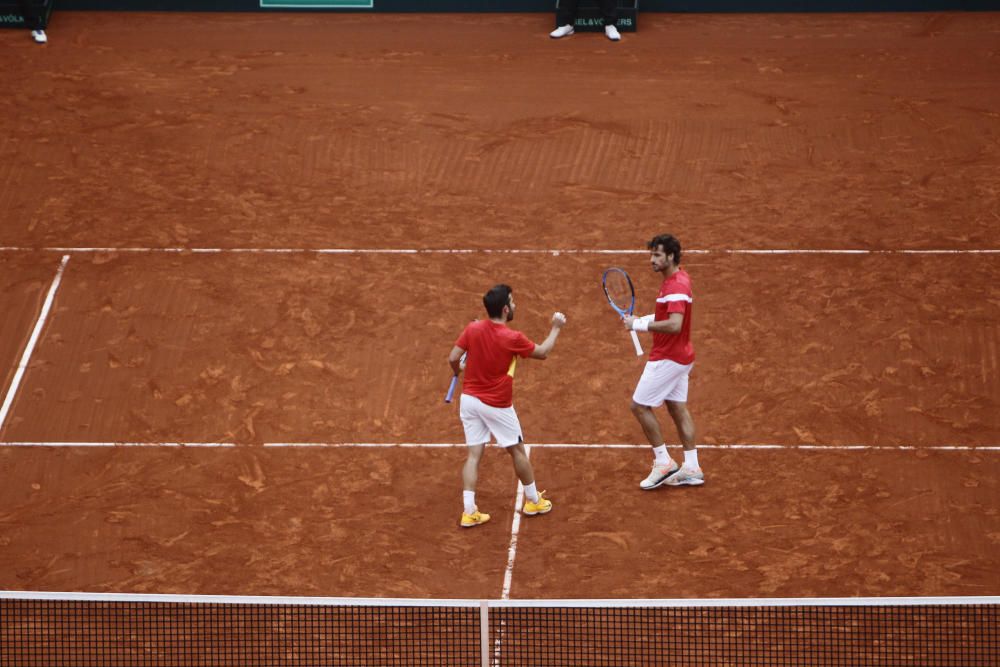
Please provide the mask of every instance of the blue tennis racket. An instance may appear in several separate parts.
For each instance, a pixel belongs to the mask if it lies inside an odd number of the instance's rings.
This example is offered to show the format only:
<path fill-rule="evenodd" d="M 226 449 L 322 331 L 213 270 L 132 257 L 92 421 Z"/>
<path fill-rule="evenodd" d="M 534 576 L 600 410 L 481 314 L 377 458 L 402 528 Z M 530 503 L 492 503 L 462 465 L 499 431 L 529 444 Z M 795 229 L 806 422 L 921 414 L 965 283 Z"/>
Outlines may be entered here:
<path fill-rule="evenodd" d="M 621 268 L 613 267 L 604 271 L 602 278 L 603 288 L 610 306 L 623 318 L 632 315 L 634 311 L 635 301 L 634 287 L 628 274 Z M 635 330 L 630 332 L 637 356 L 642 356 L 643 350 Z"/>
<path fill-rule="evenodd" d="M 456 375 L 451 379 L 450 384 L 444 399 L 444 403 L 449 403 L 452 401 L 454 393 L 456 389 L 458 380 L 458 375 Z M 466 359 L 467 353 L 463 353 L 460 359 L 460 363 L 464 363 Z"/>

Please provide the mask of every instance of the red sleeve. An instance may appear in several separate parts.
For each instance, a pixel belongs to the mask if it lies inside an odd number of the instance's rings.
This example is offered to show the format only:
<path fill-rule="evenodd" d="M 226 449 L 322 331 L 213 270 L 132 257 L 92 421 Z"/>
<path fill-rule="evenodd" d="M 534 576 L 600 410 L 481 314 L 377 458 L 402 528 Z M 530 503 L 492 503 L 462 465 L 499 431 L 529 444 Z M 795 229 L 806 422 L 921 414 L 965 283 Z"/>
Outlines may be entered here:
<path fill-rule="evenodd" d="M 667 306 L 666 313 L 686 313 L 688 305 L 692 296 L 690 286 L 678 281 L 671 287 L 671 292 L 667 296 L 684 295 L 688 300 L 680 299 L 668 301 L 665 305 Z"/>
<path fill-rule="evenodd" d="M 687 302 L 683 301 L 673 301 L 667 303 L 667 313 L 685 313 L 686 311 Z"/>
<path fill-rule="evenodd" d="M 521 332 L 516 332 L 514 336 L 510 339 L 509 350 L 513 353 L 524 358 L 529 357 L 535 349 L 536 345 Z"/>
<path fill-rule="evenodd" d="M 467 351 L 468 349 L 468 338 L 469 324 L 466 327 L 455 342 L 455 346 L 459 347 Z"/>

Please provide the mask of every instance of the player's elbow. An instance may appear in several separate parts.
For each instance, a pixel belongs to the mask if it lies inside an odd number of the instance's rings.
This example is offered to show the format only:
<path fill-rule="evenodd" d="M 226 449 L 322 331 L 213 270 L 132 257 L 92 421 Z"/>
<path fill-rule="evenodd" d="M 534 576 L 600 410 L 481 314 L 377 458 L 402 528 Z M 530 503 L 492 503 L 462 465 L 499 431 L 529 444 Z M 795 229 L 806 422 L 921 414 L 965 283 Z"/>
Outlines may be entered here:
<path fill-rule="evenodd" d="M 531 358 L 539 360 L 546 360 L 549 351 L 540 347 L 536 347 L 532 353 Z"/>

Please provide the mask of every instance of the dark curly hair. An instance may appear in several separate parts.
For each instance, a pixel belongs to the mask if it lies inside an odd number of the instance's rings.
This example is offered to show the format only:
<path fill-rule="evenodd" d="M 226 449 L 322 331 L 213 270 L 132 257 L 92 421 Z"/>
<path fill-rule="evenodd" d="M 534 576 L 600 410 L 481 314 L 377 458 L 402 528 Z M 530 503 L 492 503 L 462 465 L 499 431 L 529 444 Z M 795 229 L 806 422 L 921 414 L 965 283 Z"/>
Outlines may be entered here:
<path fill-rule="evenodd" d="M 673 255 L 675 263 L 679 265 L 681 260 L 681 246 L 679 241 L 673 236 L 669 234 L 656 235 L 649 243 L 647 247 L 651 250 L 656 250 L 658 246 L 662 246 L 663 250 L 668 256 Z"/>

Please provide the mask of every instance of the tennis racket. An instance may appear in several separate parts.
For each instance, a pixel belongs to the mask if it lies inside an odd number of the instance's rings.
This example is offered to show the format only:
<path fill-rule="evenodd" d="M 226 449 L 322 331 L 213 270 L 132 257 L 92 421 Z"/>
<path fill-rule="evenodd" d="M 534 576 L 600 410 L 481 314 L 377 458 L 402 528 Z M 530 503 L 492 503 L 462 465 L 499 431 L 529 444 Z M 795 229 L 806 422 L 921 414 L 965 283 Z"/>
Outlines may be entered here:
<path fill-rule="evenodd" d="M 633 284 L 627 273 L 622 269 L 613 267 L 604 271 L 602 278 L 603 288 L 610 306 L 623 318 L 633 314 L 635 303 L 635 298 Z M 643 350 L 635 330 L 629 331 L 637 356 L 642 356 Z"/>
<path fill-rule="evenodd" d="M 455 390 L 457 386 L 458 379 L 458 375 L 454 375 L 450 382 L 450 384 L 444 399 L 444 403 L 449 403 L 452 401 Z M 464 363 L 467 355 L 467 353 L 463 353 L 460 359 L 460 363 Z"/>

